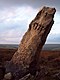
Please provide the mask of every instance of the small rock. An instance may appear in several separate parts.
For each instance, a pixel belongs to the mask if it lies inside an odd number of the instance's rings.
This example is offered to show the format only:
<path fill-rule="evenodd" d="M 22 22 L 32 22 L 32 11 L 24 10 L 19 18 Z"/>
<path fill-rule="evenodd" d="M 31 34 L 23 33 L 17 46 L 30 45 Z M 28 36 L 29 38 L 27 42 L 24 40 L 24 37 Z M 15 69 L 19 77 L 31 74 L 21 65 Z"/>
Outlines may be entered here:
<path fill-rule="evenodd" d="M 12 80 L 10 79 L 12 79 L 12 75 L 9 71 L 9 73 L 5 74 L 4 79 Z"/>

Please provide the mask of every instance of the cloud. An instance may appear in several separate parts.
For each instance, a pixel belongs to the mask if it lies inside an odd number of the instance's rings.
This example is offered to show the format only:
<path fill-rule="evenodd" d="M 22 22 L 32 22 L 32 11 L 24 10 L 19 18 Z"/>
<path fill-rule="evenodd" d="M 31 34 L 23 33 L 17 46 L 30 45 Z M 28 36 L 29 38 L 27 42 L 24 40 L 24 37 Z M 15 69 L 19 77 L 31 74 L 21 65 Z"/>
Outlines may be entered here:
<path fill-rule="evenodd" d="M 21 30 L 16 30 L 18 29 L 14 30 L 16 29 L 12 29 L 1 33 L 0 40 L 0 44 L 6 43 L 7 44 L 15 44 L 13 43 L 18 44 L 19 43 L 21 39 L 23 34 L 22 34 Z M 19 32 L 18 33 L 18 31 L 19 31 Z"/>
<path fill-rule="evenodd" d="M 32 8 L 32 7 L 27 6 L 27 7 L 21 7 L 14 9 L 16 8 L 12 8 L 12 10 L 6 9 L 3 11 L 1 11 L 0 16 L 0 35 L 1 33 L 0 38 L 0 44 L 4 43 L 7 44 L 8 43 L 9 44 L 13 43 L 12 44 L 16 43 L 15 44 L 19 43 L 23 35 L 26 31 L 28 28 L 28 26 L 30 22 L 35 16 L 35 15 L 37 12 L 37 10 Z M 27 8 L 27 10 L 25 9 Z M 26 10 L 26 11 L 25 12 L 25 10 Z"/>
<path fill-rule="evenodd" d="M 56 1 L 58 0 L 0 0 L 0 35 L 1 33 L 0 38 L 0 43 L 17 43 L 15 44 L 19 43 L 23 35 L 27 30 L 28 29 L 28 25 L 31 21 L 36 15 L 39 10 L 40 7 L 46 5 L 47 6 L 56 7 L 57 8 L 57 12 L 54 19 L 55 21 L 55 22 L 48 37 L 47 42 L 54 42 L 52 41 L 54 40 L 50 40 L 50 36 L 51 38 L 52 39 L 53 38 L 53 34 L 60 34 L 60 26 L 59 28 L 60 23 L 59 18 L 60 20 L 60 8 L 59 10 L 60 6 L 60 0 Z M 56 39 L 55 43 L 56 42 L 59 40 Z M 56 35 L 55 38 L 57 38 L 57 37 Z"/>
<path fill-rule="evenodd" d="M 58 10 L 60 7 L 60 0 L 0 0 L 0 8 L 5 7 L 12 7 L 10 6 L 14 7 L 18 7 L 17 6 L 19 7 L 24 6 L 28 6 L 26 5 L 33 7 L 34 8 L 38 8 L 45 5 L 49 6 L 53 6 L 57 8 Z"/>
<path fill-rule="evenodd" d="M 0 11 L 0 31 L 12 28 L 16 28 L 14 27 L 19 28 L 20 26 L 20 29 L 26 29 L 31 20 L 34 18 L 37 12 L 37 9 L 32 9 L 34 8 L 28 6 L 26 7 L 22 7 L 12 8 L 11 10 L 11 8 Z"/>
<path fill-rule="evenodd" d="M 17 21 L 19 24 L 19 21 L 22 21 L 26 19 L 28 20 L 29 16 L 30 18 L 30 19 L 34 17 L 37 12 L 37 9 L 32 9 L 34 8 L 28 6 L 26 7 L 15 7 L 11 9 L 11 8 L 3 10 L 0 11 L 0 23 L 12 23 Z"/>

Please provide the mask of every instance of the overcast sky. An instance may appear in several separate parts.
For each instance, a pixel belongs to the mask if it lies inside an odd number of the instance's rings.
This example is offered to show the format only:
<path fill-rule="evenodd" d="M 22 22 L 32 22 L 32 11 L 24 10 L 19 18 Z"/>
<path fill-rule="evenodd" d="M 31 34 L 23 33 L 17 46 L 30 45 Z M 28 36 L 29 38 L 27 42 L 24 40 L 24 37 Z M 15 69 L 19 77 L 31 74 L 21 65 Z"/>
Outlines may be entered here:
<path fill-rule="evenodd" d="M 60 41 L 60 0 L 0 0 L 0 44 L 19 44 L 20 41 L 22 37 L 27 30 L 29 26 L 28 26 L 32 19 L 36 16 L 37 12 L 42 8 L 40 7 L 46 6 L 55 7 L 57 11 L 55 15 L 54 22 L 55 20 L 55 22 L 48 37 L 46 42 L 47 44 L 50 43 L 58 43 L 59 45 Z"/>

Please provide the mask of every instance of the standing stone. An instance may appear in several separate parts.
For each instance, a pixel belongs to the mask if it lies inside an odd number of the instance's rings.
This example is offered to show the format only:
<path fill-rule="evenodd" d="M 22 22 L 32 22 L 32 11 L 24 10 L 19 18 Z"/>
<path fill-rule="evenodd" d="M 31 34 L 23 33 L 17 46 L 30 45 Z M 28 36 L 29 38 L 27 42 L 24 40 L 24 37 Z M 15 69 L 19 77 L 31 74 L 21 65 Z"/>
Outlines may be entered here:
<path fill-rule="evenodd" d="M 34 75 L 35 74 L 37 69 L 39 69 L 37 67 L 39 64 L 40 52 L 44 44 L 49 33 L 54 22 L 53 17 L 54 19 L 54 15 L 56 11 L 56 9 L 55 8 L 45 7 L 43 7 L 38 13 L 36 16 L 29 25 L 28 31 L 26 32 L 22 39 L 20 44 L 19 45 L 18 49 L 13 56 L 10 62 L 9 61 L 7 65 L 6 63 L 6 72 L 11 72 L 15 75 L 13 76 L 18 76 L 18 78 L 21 77 L 30 72 L 30 73 Z"/>

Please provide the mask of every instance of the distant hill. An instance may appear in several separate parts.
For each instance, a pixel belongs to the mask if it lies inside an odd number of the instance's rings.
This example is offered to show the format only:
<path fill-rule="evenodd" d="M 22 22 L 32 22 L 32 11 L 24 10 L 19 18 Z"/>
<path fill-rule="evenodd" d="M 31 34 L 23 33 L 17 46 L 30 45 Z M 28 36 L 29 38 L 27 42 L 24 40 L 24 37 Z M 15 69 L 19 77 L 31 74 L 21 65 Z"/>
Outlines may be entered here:
<path fill-rule="evenodd" d="M 60 44 L 46 44 L 44 45 L 42 50 L 60 50 Z M 0 44 L 0 48 L 4 48 L 13 49 L 18 48 L 18 44 Z"/>
<path fill-rule="evenodd" d="M 0 44 L 0 48 L 4 48 L 13 49 L 18 48 L 18 44 Z"/>
<path fill-rule="evenodd" d="M 60 44 L 46 44 L 44 45 L 42 50 L 60 50 Z"/>

